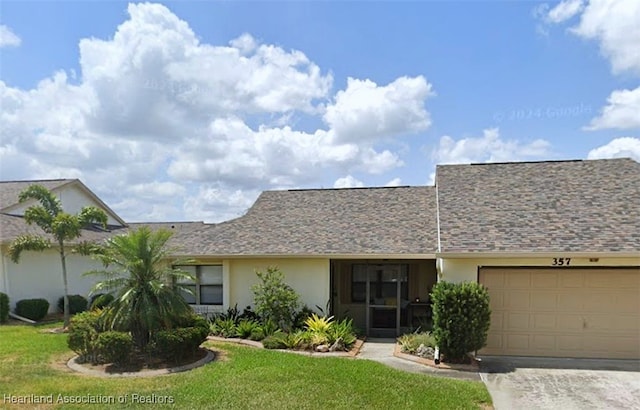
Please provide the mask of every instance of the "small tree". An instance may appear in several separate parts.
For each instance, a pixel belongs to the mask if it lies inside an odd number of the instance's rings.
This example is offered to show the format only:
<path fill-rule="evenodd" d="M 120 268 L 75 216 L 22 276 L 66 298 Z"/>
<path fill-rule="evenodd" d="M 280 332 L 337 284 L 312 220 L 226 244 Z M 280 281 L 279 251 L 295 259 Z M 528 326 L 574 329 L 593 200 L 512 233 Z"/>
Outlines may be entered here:
<path fill-rule="evenodd" d="M 431 296 L 433 311 L 433 334 L 440 349 L 444 354 L 446 359 L 450 361 L 459 361 L 464 359 L 467 353 L 478 350 L 485 346 L 490 322 L 489 294 L 486 288 L 480 284 L 473 282 L 458 283 L 444 282 L 439 282 L 433 288 Z"/>
<path fill-rule="evenodd" d="M 183 279 L 195 280 L 186 272 L 172 267 L 168 260 L 171 252 L 167 244 L 173 232 L 165 230 L 152 231 L 147 227 L 142 227 L 125 235 L 119 235 L 108 239 L 105 245 L 96 250 L 95 257 L 104 264 L 105 269 L 87 272 L 87 275 L 99 275 L 106 278 L 94 286 L 93 292 L 106 291 L 115 295 L 115 299 L 104 309 L 102 318 L 107 330 L 130 331 L 137 347 L 142 348 L 147 345 L 152 336 L 158 331 L 173 328 L 187 317 L 192 315 L 193 311 L 181 295 L 181 291 L 190 292 L 187 288 L 175 283 Z"/>
<path fill-rule="evenodd" d="M 265 272 L 256 269 L 256 275 L 260 279 L 260 283 L 252 286 L 256 311 L 265 321 L 270 320 L 279 325 L 281 328 L 286 330 L 291 328 L 297 311 L 300 306 L 299 296 L 292 287 L 284 282 L 284 275 L 276 266 L 269 266 Z"/>
<path fill-rule="evenodd" d="M 62 268 L 62 276 L 64 288 L 64 328 L 68 327 L 70 318 L 67 272 L 66 264 L 67 248 L 67 241 L 71 241 L 80 237 L 82 228 L 86 227 L 92 224 L 98 224 L 105 228 L 107 223 L 107 215 L 101 210 L 95 207 L 83 207 L 78 214 L 74 215 L 64 212 L 60 201 L 51 191 L 40 185 L 35 184 L 30 186 L 19 194 L 19 203 L 34 199 L 41 204 L 32 206 L 25 210 L 24 218 L 28 225 L 35 224 L 41 228 L 47 236 L 43 236 L 27 234 L 17 237 L 11 244 L 9 248 L 9 256 L 14 263 L 18 263 L 22 251 L 43 251 L 54 246 L 49 238 L 52 238 L 59 252 Z"/>

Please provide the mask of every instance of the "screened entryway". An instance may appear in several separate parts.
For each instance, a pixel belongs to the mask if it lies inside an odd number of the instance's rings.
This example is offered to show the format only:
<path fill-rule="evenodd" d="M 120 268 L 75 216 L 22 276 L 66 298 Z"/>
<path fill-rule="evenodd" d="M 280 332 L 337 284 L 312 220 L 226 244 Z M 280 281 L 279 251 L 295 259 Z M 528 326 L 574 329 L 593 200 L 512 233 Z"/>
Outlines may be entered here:
<path fill-rule="evenodd" d="M 352 260 L 348 261 L 334 260 L 332 264 L 332 312 L 337 318 L 348 317 L 352 318 L 356 326 L 369 336 L 392 337 L 419 327 L 430 327 L 430 314 L 429 293 L 436 280 L 435 260 Z"/>

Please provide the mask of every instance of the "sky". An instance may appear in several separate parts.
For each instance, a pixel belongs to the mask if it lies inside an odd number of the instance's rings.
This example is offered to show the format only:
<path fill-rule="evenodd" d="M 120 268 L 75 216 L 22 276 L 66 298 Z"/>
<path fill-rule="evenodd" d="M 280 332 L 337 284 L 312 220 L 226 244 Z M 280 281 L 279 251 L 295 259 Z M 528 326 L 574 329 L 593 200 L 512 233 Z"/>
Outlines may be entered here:
<path fill-rule="evenodd" d="M 640 162 L 640 0 L 493 1 L 191 1 L 148 3 L 109 1 L 4 1 L 0 5 L 0 180 L 79 178 L 126 221 L 222 221 L 241 216 L 263 190 L 306 188 L 334 188 L 433 184 L 436 164 L 631 157 Z"/>

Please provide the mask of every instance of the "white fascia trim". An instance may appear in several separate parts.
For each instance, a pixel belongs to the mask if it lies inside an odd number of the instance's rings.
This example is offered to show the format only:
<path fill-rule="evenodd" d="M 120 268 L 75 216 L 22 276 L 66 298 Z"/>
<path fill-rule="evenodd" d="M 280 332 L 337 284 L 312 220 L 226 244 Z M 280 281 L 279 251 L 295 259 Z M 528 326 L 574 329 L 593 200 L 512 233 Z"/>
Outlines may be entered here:
<path fill-rule="evenodd" d="M 469 259 L 492 258 L 533 258 L 564 257 L 587 258 L 591 257 L 598 258 L 635 258 L 640 260 L 640 253 L 636 252 L 580 252 L 559 251 L 555 252 L 456 252 L 442 252 L 435 254 L 438 259 Z"/>
<path fill-rule="evenodd" d="M 238 254 L 224 255 L 219 254 L 211 255 L 183 254 L 170 255 L 173 257 L 199 259 L 213 259 L 217 260 L 230 259 L 313 259 L 368 259 L 372 260 L 387 259 L 436 259 L 436 253 L 430 254 L 273 254 L 251 255 L 236 255 Z"/>

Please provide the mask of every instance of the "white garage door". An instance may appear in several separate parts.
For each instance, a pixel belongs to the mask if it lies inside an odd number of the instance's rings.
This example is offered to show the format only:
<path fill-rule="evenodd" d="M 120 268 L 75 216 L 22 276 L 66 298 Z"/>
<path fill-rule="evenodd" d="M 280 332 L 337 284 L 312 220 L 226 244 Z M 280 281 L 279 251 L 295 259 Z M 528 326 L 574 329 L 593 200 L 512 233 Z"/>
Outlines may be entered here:
<path fill-rule="evenodd" d="M 538 268 L 480 268 L 479 281 L 488 288 L 491 299 L 491 324 L 486 347 L 479 353 L 490 355 L 510 355 L 597 358 L 640 358 L 640 269 L 589 269 L 567 268 L 552 269 Z"/>

